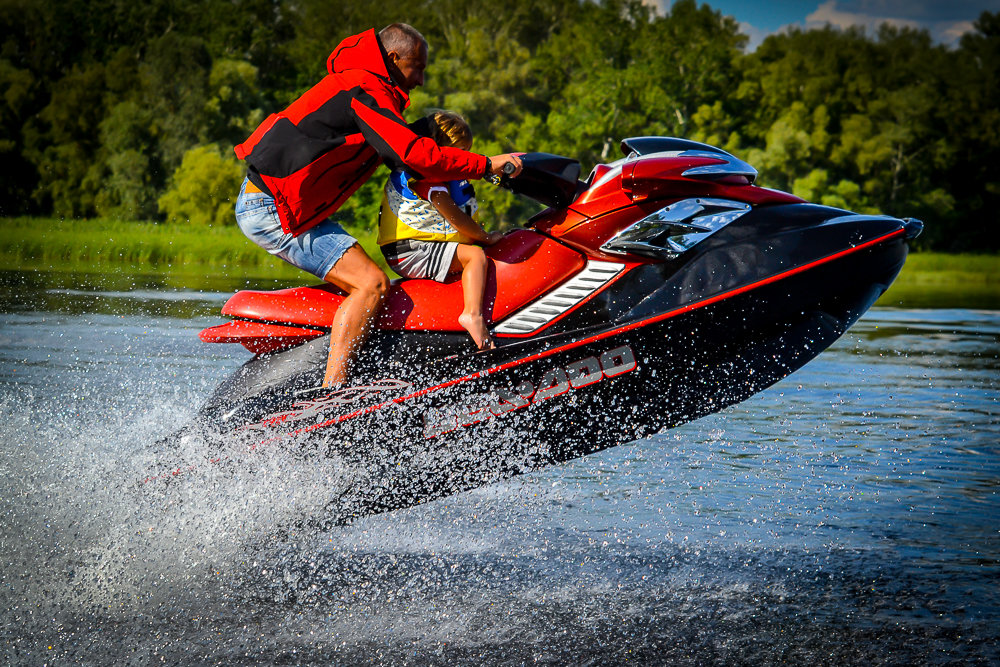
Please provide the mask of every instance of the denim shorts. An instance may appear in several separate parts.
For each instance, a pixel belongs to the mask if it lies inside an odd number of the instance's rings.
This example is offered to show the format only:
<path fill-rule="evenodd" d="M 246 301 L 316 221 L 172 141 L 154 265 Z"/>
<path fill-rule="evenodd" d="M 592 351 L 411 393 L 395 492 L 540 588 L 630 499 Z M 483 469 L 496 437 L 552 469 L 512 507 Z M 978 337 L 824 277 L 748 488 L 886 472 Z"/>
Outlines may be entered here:
<path fill-rule="evenodd" d="M 295 237 L 283 231 L 273 198 L 265 193 L 246 192 L 247 180 L 244 180 L 235 207 L 235 214 L 238 226 L 249 239 L 270 253 L 305 271 L 323 279 L 350 247 L 356 244 L 357 240 L 349 234 L 337 223 L 328 219 Z"/>

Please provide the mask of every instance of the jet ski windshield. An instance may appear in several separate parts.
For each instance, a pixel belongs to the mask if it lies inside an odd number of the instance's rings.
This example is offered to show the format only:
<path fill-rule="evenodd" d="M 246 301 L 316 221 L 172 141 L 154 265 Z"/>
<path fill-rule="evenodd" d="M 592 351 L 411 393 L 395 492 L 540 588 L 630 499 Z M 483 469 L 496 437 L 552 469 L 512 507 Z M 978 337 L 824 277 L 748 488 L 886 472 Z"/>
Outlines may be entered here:
<path fill-rule="evenodd" d="M 516 179 L 505 180 L 501 186 L 516 194 L 525 196 L 535 200 L 546 206 L 557 208 L 566 208 L 586 186 L 579 178 L 581 166 L 578 160 L 548 153 L 526 153 L 521 156 L 523 169 Z"/>

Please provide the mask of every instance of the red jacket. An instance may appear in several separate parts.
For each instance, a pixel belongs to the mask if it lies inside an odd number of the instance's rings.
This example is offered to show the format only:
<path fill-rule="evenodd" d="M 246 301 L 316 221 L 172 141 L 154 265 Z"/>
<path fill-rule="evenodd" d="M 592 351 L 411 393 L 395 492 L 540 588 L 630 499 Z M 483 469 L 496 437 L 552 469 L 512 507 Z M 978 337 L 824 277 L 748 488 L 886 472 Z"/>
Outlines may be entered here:
<path fill-rule="evenodd" d="M 328 58 L 328 75 L 283 111 L 268 117 L 244 143 L 235 148 L 236 156 L 247 161 L 251 180 L 273 195 L 284 232 L 299 235 L 334 213 L 372 174 L 383 159 L 392 168 L 403 168 L 420 178 L 439 180 L 472 179 L 484 177 L 486 157 L 454 148 L 440 147 L 431 139 L 417 135 L 407 125 L 401 113 L 409 104 L 408 94 L 393 82 L 387 71 L 385 53 L 373 29 L 343 40 Z"/>

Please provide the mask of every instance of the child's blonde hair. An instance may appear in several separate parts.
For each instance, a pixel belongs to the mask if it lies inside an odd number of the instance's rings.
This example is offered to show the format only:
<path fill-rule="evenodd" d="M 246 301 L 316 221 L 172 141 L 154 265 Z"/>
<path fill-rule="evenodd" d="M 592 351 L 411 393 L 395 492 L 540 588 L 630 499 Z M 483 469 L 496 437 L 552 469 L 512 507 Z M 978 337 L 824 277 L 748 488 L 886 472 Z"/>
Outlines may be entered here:
<path fill-rule="evenodd" d="M 434 111 L 428 115 L 430 122 L 432 137 L 437 144 L 442 146 L 457 147 L 466 146 L 471 147 L 472 141 L 472 135 L 470 127 L 461 115 L 448 111 Z"/>

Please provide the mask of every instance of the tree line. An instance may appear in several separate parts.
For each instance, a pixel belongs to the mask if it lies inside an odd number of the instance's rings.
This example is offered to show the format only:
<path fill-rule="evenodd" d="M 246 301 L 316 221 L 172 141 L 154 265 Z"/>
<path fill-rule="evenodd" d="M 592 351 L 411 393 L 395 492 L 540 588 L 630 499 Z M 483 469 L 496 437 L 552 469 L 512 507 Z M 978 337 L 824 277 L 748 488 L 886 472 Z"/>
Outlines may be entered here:
<path fill-rule="evenodd" d="M 231 223 L 233 201 L 244 171 L 231 151 L 271 112 L 279 110 L 323 76 L 328 53 L 345 36 L 400 20 L 416 26 L 431 45 L 426 84 L 412 93 L 410 120 L 432 107 L 456 110 L 471 122 L 478 152 L 543 151 L 578 157 L 585 167 L 617 159 L 622 137 L 659 134 L 715 143 L 759 168 L 759 184 L 786 190 L 817 202 L 858 211 L 921 217 L 927 224 L 922 247 L 948 251 L 1000 249 L 997 215 L 1000 195 L 1000 14 L 984 12 L 955 48 L 934 44 L 926 31 L 884 26 L 873 36 L 860 29 L 793 30 L 770 36 L 751 54 L 735 20 L 693 0 L 679 0 L 663 15 L 637 0 L 522 0 L 513 4 L 473 0 L 386 0 L 373 4 L 335 0 L 0 0 L 0 214 Z M 532 205 L 485 185 L 478 190 L 491 219 L 503 226 L 523 222 Z M 375 177 L 339 215 L 349 224 L 373 226 L 383 180 Z"/>

